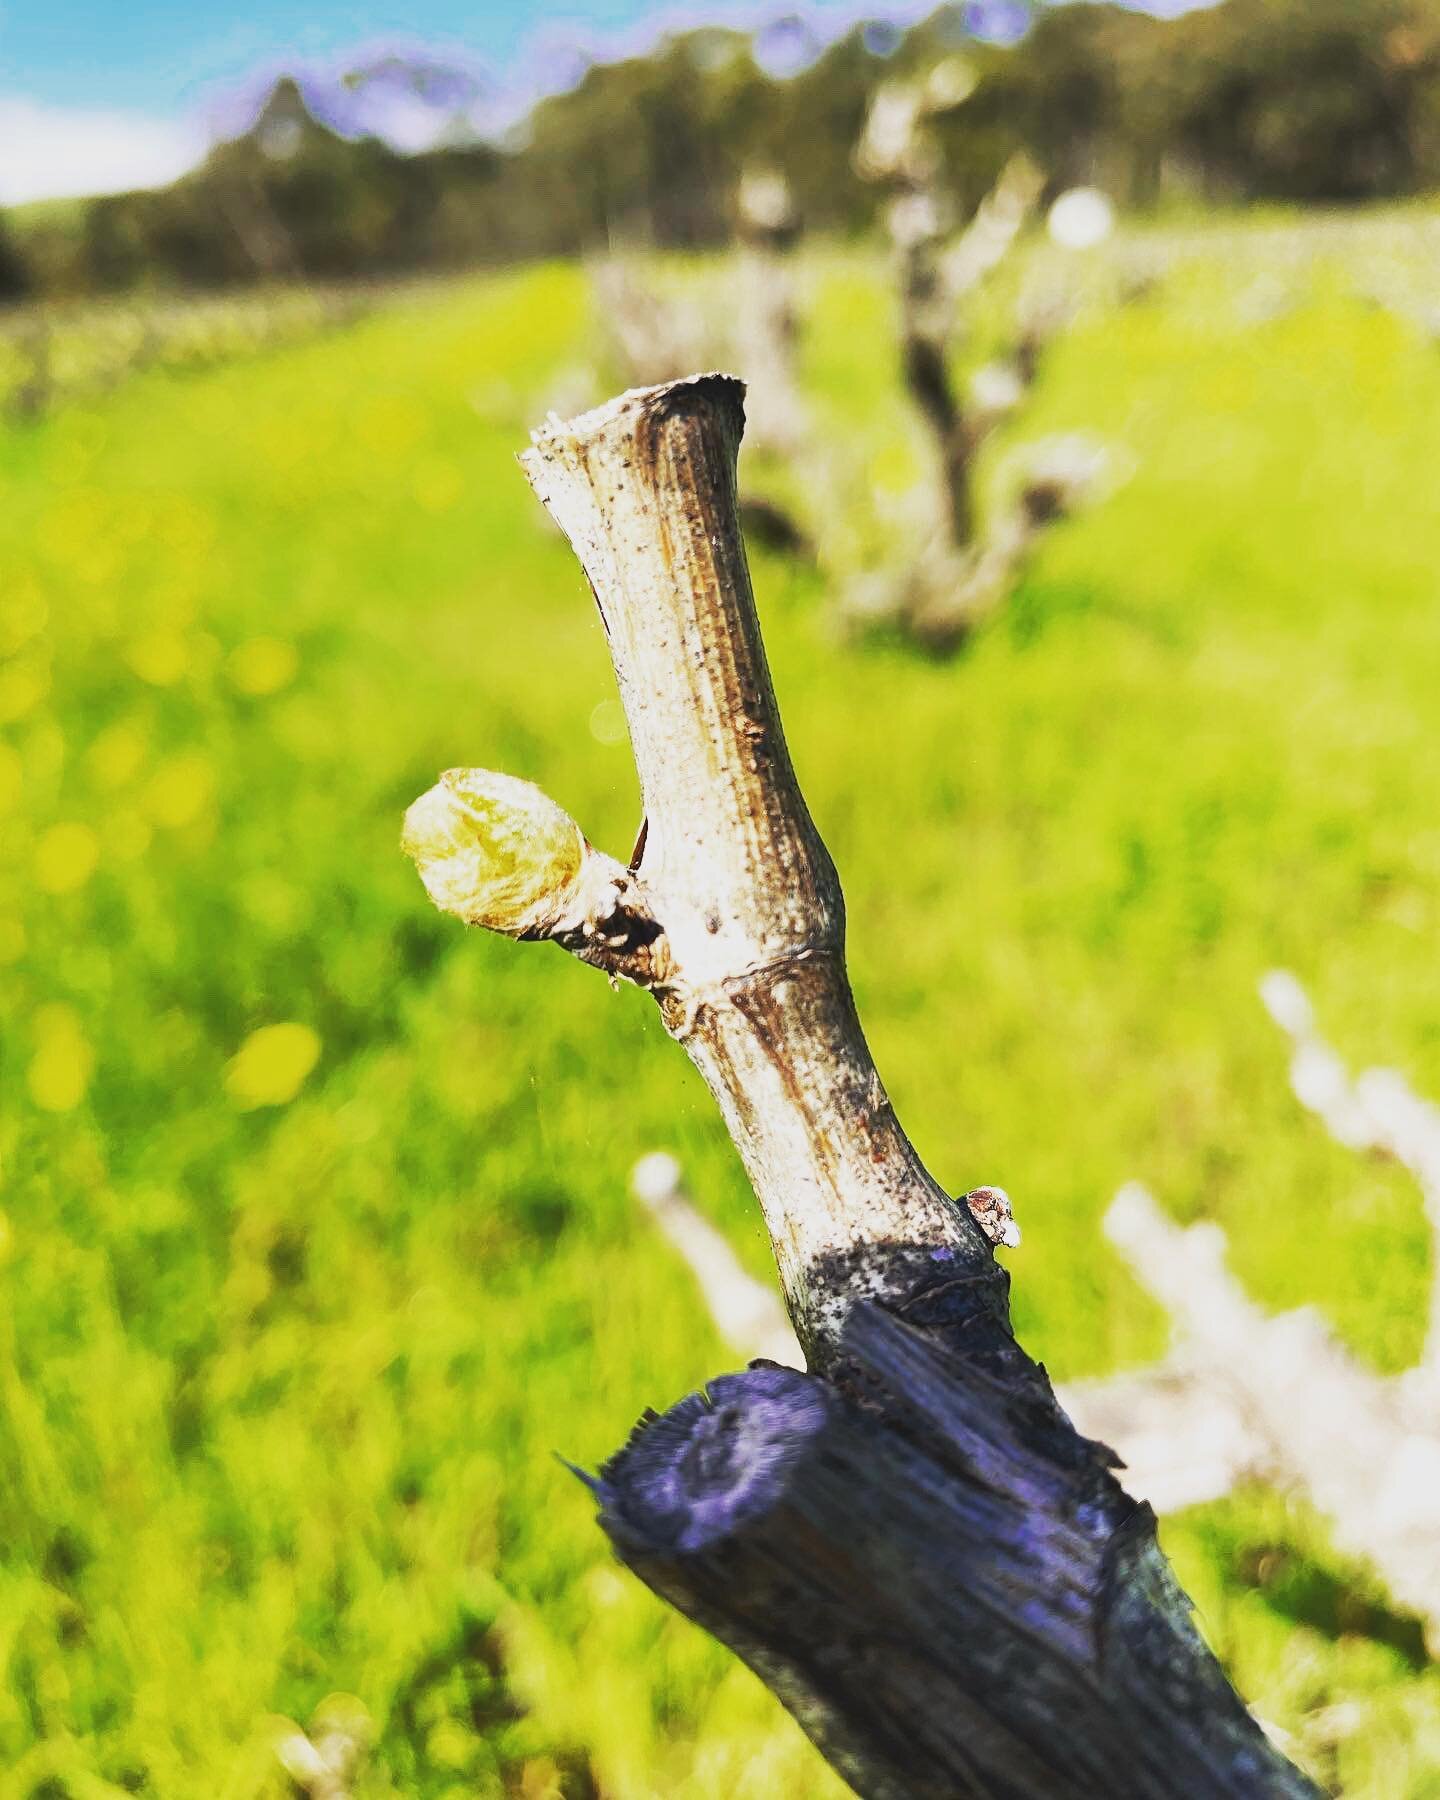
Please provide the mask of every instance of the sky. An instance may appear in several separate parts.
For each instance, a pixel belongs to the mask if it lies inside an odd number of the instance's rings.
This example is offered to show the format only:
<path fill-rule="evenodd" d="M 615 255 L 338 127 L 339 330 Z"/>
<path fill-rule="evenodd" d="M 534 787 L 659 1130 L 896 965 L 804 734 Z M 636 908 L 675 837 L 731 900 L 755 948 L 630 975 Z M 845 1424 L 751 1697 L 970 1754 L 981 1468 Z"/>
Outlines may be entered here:
<path fill-rule="evenodd" d="M 267 78 L 298 59 L 322 65 L 380 45 L 429 46 L 474 60 L 515 96 L 515 109 L 556 80 L 578 48 L 594 54 L 644 45 L 662 28 L 668 12 L 657 0 L 531 0 L 521 4 L 490 0 L 196 0 L 0 0 L 0 206 L 37 198 L 111 191 L 169 181 L 195 162 L 215 133 L 231 123 L 237 95 L 251 95 Z M 745 0 L 712 0 L 704 16 L 749 21 L 757 10 Z M 807 11 L 841 21 L 855 11 L 855 0 L 807 0 Z"/>
<path fill-rule="evenodd" d="M 666 25 L 711 20 L 748 24 L 802 9 L 796 0 L 691 0 L 687 10 L 666 0 L 392 0 L 0 0 L 0 205 L 164 184 L 194 164 L 217 133 L 244 128 L 243 104 L 288 64 L 347 65 L 358 53 L 381 46 L 430 47 L 442 54 L 458 54 L 498 84 L 512 115 L 576 69 L 576 51 L 603 56 L 646 47 Z M 856 16 L 912 17 L 930 10 L 933 0 L 801 0 L 805 13 L 826 36 Z"/>

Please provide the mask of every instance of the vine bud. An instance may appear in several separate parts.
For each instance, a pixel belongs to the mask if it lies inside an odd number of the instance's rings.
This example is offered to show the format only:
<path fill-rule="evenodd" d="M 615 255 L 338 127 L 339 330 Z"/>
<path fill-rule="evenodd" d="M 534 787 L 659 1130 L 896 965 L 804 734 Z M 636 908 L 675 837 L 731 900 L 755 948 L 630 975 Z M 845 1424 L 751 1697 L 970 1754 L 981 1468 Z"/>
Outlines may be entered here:
<path fill-rule="evenodd" d="M 484 770 L 456 769 L 445 772 L 437 784 L 412 804 L 405 816 L 401 846 L 414 861 L 427 893 L 439 909 L 508 936 L 545 933 L 564 913 L 576 890 L 589 846 L 575 821 L 537 786 L 522 779 Z"/>

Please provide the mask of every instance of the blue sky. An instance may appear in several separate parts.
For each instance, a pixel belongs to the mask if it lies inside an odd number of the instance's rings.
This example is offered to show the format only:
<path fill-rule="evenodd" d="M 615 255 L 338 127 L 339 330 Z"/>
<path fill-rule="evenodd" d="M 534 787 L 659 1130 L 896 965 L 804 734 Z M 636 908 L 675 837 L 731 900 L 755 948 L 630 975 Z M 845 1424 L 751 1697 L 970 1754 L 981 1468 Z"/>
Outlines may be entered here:
<path fill-rule="evenodd" d="M 296 60 L 321 65 L 385 44 L 429 45 L 473 59 L 506 85 L 517 107 L 554 82 L 554 72 L 576 48 L 603 55 L 645 46 L 667 24 L 694 23 L 698 17 L 747 23 L 802 9 L 826 34 L 855 15 L 918 16 L 935 0 L 725 0 L 539 0 L 513 5 L 488 0 L 0 0 L 0 205 L 56 195 L 92 193 L 165 182 L 196 161 L 217 130 L 236 123 L 235 98 Z"/>
<path fill-rule="evenodd" d="M 196 160 L 215 131 L 233 118 L 235 97 L 296 59 L 322 64 L 383 44 L 430 45 L 475 59 L 524 101 L 545 85 L 555 66 L 576 47 L 601 54 L 642 46 L 665 25 L 703 16 L 749 22 L 759 15 L 759 0 L 693 0 L 688 13 L 662 0 L 529 0 L 528 4 L 497 4 L 492 0 L 219 0 L 0 0 L 0 203 L 166 182 Z M 807 0 L 808 13 L 837 22 L 858 10 L 859 0 Z"/>
<path fill-rule="evenodd" d="M 131 109 L 164 116 L 202 103 L 216 85 L 244 79 L 253 68 L 292 56 L 325 57 L 367 42 L 403 38 L 458 44 L 500 69 L 521 63 L 536 36 L 618 34 L 659 10 L 651 0 L 580 0 L 576 3 L 485 4 L 485 0 L 255 0 L 0 0 L 0 88 L 54 104 Z"/>

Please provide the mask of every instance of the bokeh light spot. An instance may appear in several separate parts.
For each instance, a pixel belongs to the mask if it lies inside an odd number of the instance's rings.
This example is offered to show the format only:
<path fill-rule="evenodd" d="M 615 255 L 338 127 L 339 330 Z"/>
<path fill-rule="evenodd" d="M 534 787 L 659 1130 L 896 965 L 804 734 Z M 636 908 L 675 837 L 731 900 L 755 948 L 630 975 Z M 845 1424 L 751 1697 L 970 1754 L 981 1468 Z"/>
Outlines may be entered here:
<path fill-rule="evenodd" d="M 179 632 L 160 630 L 145 635 L 132 641 L 125 653 L 127 662 L 136 675 L 152 686 L 170 687 L 183 679 L 189 664 L 189 655 L 184 637 Z"/>
<path fill-rule="evenodd" d="M 0 670 L 0 723 L 13 723 L 25 717 L 47 697 L 50 685 L 49 669 L 38 660 L 17 661 Z"/>
<path fill-rule="evenodd" d="M 598 703 L 590 713 L 589 727 L 592 737 L 600 744 L 609 746 L 618 745 L 626 740 L 627 730 L 623 709 L 617 700 L 607 699 Z"/>
<path fill-rule="evenodd" d="M 213 767 L 202 754 L 186 752 L 167 759 L 160 764 L 145 789 L 144 802 L 146 814 L 156 825 L 170 829 L 179 829 L 192 823 L 208 809 L 213 799 L 215 784 Z"/>
<path fill-rule="evenodd" d="M 0 743 L 0 814 L 15 810 L 19 805 L 23 791 L 23 766 L 19 754 L 9 745 Z"/>
<path fill-rule="evenodd" d="M 283 639 L 271 636 L 257 636 L 240 644 L 231 652 L 227 665 L 229 679 L 238 692 L 253 697 L 263 697 L 280 691 L 294 680 L 299 664 L 298 654 L 293 644 Z"/>
<path fill-rule="evenodd" d="M 35 1015 L 35 1048 L 27 1072 L 27 1086 L 34 1104 L 44 1111 L 55 1113 L 71 1112 L 83 1101 L 93 1073 L 94 1054 L 73 1008 L 58 1004 L 41 1007 Z"/>
<path fill-rule="evenodd" d="M 286 1104 L 293 1099 L 319 1060 L 322 1041 L 312 1029 L 302 1023 L 288 1022 L 259 1028 L 250 1034 L 225 1070 L 225 1090 L 242 1110 Z"/>
<path fill-rule="evenodd" d="M 145 734 L 133 723 L 123 720 L 107 728 L 98 735 L 89 748 L 86 759 L 92 777 L 98 785 L 108 789 L 119 789 L 133 779 L 143 764 L 146 746 Z"/>
<path fill-rule="evenodd" d="M 35 880 L 42 891 L 52 895 L 64 895 L 82 889 L 94 873 L 99 860 L 99 839 L 91 827 L 81 822 L 66 822 L 51 826 L 40 838 L 35 849 Z"/>

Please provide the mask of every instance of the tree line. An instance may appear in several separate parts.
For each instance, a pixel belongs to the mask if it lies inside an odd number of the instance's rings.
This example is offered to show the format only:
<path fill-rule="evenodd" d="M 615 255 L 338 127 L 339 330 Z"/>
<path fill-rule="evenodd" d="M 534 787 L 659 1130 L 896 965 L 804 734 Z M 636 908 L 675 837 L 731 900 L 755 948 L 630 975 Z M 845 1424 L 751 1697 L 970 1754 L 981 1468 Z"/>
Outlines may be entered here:
<path fill-rule="evenodd" d="M 976 205 L 1014 153 L 1026 150 L 1055 186 L 1094 182 L 1134 207 L 1176 200 L 1350 202 L 1440 188 L 1440 0 L 1233 0 L 1168 21 L 1114 4 L 973 0 L 946 4 L 909 30 L 861 24 L 786 74 L 776 73 L 772 42 L 793 20 L 759 35 L 707 27 L 668 37 L 650 55 L 591 66 L 570 90 L 540 100 L 520 128 L 499 144 L 469 137 L 419 155 L 401 155 L 377 138 L 345 139 L 314 119 L 296 80 L 281 80 L 249 132 L 217 146 L 198 169 L 164 190 L 119 195 L 0 223 L 0 298 L 136 291 L 151 286 L 217 287 L 281 279 L 331 280 L 577 254 L 623 245 L 702 247 L 729 239 L 739 171 L 762 164 L 785 175 L 806 229 L 851 234 L 872 225 L 878 198 L 854 170 L 853 151 L 877 84 L 961 53 L 974 64 L 976 91 L 939 129 L 944 177 L 962 206 Z M 994 42 L 997 13 L 1020 29 L 1015 42 Z"/>

